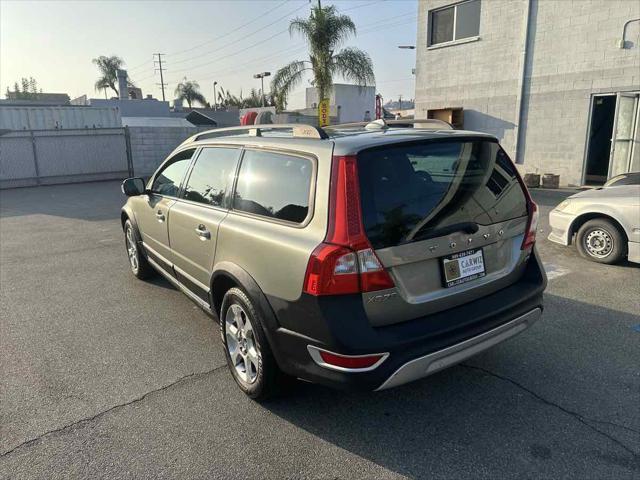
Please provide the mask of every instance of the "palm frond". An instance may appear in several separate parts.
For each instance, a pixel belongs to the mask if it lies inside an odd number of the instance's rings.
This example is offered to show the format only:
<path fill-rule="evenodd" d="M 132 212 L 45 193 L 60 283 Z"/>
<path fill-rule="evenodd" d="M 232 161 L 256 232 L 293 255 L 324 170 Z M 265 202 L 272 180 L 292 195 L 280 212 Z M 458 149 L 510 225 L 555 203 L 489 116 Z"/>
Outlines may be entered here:
<path fill-rule="evenodd" d="M 367 53 L 356 48 L 345 48 L 333 56 L 331 67 L 332 73 L 338 74 L 346 79 L 354 82 L 361 86 L 371 85 L 375 83 L 375 77 L 373 71 L 373 67 L 371 59 Z"/>
<path fill-rule="evenodd" d="M 302 80 L 304 72 L 311 69 L 306 66 L 304 61 L 293 61 L 276 72 L 271 83 L 271 90 L 277 99 L 281 109 L 286 104 L 286 100 L 292 89 L 299 85 Z"/>

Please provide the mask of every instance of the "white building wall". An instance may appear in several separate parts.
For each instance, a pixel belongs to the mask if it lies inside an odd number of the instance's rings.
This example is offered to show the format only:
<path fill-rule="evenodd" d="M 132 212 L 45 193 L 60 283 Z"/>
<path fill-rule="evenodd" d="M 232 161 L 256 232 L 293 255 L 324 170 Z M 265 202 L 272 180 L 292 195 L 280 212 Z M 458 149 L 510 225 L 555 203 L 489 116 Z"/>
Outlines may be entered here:
<path fill-rule="evenodd" d="M 427 47 L 427 22 L 429 10 L 454 3 L 450 0 L 420 0 L 416 69 L 416 117 L 423 117 L 428 109 L 454 107 L 464 107 L 465 129 L 485 131 L 496 135 L 510 155 L 515 156 L 519 79 L 522 66 L 527 2 L 532 1 L 527 64 L 525 70 L 522 133 L 519 158 L 523 163 L 523 170 L 560 174 L 562 184 L 577 184 L 581 181 L 591 94 L 640 89 L 640 55 L 638 22 L 628 28 L 627 40 L 631 40 L 631 48 L 619 49 L 617 42 L 621 37 L 623 24 L 627 20 L 640 17 L 640 2 L 633 0 L 482 0 L 479 40 L 442 47 Z"/>
<path fill-rule="evenodd" d="M 354 122 L 360 122 L 364 120 L 366 111 L 369 111 L 371 119 L 375 119 L 375 86 L 361 87 L 356 85 L 344 84 L 334 84 L 329 97 L 331 106 L 339 107 L 339 120 L 341 123 Z M 314 108 L 319 102 L 317 89 L 311 87 L 306 89 L 306 109 Z"/>

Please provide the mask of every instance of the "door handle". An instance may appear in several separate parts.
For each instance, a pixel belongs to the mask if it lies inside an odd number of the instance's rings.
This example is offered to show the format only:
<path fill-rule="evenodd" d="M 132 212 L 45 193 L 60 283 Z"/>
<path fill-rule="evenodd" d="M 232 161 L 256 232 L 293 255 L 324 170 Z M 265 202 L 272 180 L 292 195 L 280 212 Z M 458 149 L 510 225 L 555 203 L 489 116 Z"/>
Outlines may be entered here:
<path fill-rule="evenodd" d="M 211 234 L 202 223 L 195 228 L 196 235 L 197 234 L 201 239 L 202 240 L 207 240 L 211 238 Z"/>
<path fill-rule="evenodd" d="M 165 221 L 165 217 L 162 211 L 160 210 L 159 209 L 156 213 L 156 217 L 158 221 L 159 222 L 163 222 Z"/>

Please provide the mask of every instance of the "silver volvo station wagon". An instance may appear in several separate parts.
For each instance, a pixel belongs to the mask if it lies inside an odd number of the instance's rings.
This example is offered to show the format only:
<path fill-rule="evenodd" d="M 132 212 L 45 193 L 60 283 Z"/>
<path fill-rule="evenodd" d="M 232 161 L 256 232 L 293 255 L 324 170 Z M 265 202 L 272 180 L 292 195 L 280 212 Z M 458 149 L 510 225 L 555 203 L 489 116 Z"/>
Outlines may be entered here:
<path fill-rule="evenodd" d="M 438 120 L 415 120 L 409 129 L 406 121 L 378 121 L 321 128 L 305 125 L 260 125 L 212 130 L 194 135 L 177 148 L 146 183 L 142 178 L 128 178 L 121 186 L 128 199 L 120 214 L 132 273 L 141 280 L 159 272 L 218 321 L 230 372 L 241 389 L 252 398 L 264 398 L 277 391 L 289 377 L 345 389 L 383 390 L 413 381 L 455 364 L 525 330 L 541 316 L 546 277 L 535 247 L 538 211 L 511 160 L 492 135 L 454 129 Z"/>

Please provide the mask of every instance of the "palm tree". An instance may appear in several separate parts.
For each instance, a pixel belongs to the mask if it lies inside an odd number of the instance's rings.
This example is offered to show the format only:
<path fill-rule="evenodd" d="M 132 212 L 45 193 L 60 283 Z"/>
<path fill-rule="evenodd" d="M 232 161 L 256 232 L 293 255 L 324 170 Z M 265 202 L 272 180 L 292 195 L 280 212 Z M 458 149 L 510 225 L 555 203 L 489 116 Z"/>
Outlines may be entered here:
<path fill-rule="evenodd" d="M 225 91 L 223 87 L 220 87 L 218 93 L 218 104 L 223 108 L 233 107 L 242 108 L 258 108 L 262 106 L 262 98 L 260 90 L 252 88 L 248 97 L 243 97 L 242 89 L 240 92 L 240 96 L 236 96 L 232 94 L 227 90 Z M 274 106 L 273 100 L 270 95 L 265 95 L 265 106 Z"/>
<path fill-rule="evenodd" d="M 124 65 L 123 59 L 115 55 L 110 56 L 101 56 L 92 60 L 93 64 L 97 65 L 101 75 L 95 84 L 95 90 L 105 90 L 105 96 L 107 88 L 111 88 L 115 93 L 117 97 L 119 93 L 116 87 L 117 79 L 117 70 L 122 68 Z"/>
<path fill-rule="evenodd" d="M 182 100 L 187 102 L 189 108 L 191 108 L 194 101 L 196 101 L 203 105 L 207 104 L 205 97 L 199 92 L 200 86 L 196 81 L 189 81 L 185 76 L 183 81 L 178 84 L 175 90 L 175 94 L 179 100 Z"/>
<path fill-rule="evenodd" d="M 304 36 L 309 46 L 309 60 L 303 60 L 293 61 L 279 70 L 274 76 L 271 87 L 278 109 L 284 109 L 289 93 L 301 82 L 306 71 L 311 71 L 313 76 L 313 85 L 317 88 L 320 100 L 326 98 L 332 87 L 334 76 L 339 75 L 362 86 L 374 83 L 375 79 L 372 62 L 368 54 L 356 48 L 347 47 L 337 52 L 336 51 L 350 35 L 356 35 L 356 27 L 352 20 L 346 15 L 338 14 L 334 6 L 323 7 L 318 0 L 318 5 L 313 7 L 308 19 L 295 18 L 290 24 L 289 29 L 291 35 L 297 33 Z"/>

